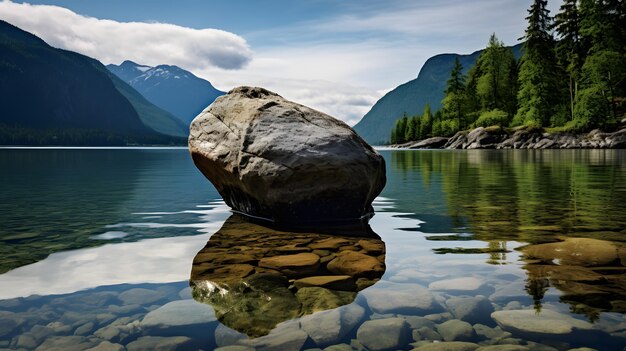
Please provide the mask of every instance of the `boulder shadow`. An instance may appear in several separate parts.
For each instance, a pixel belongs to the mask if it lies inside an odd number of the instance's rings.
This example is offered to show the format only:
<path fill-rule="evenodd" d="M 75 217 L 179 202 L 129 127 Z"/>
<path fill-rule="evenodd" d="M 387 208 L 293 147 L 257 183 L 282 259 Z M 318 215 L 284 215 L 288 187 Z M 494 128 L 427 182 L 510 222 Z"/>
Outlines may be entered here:
<path fill-rule="evenodd" d="M 193 261 L 190 280 L 194 300 L 212 306 L 219 321 L 228 327 L 254 338 L 266 335 L 281 322 L 317 312 L 336 308 L 354 302 L 358 292 L 376 283 L 385 272 L 385 243 L 366 225 L 338 228 L 335 235 L 331 227 L 322 231 L 294 231 L 272 228 L 248 221 L 241 215 L 233 214 L 209 240 L 204 248 L 197 253 Z"/>

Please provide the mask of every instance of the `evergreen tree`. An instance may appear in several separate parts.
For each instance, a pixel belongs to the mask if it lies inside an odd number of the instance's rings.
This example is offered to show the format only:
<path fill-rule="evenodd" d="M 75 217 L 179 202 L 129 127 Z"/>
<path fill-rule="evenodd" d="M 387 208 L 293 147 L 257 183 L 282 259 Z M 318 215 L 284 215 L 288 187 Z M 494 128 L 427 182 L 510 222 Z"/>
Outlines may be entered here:
<path fill-rule="evenodd" d="M 424 110 L 424 111 L 420 120 L 420 139 L 425 139 L 429 137 L 431 135 L 432 131 L 432 117 L 431 113 L 430 106 L 429 104 L 426 104 Z"/>
<path fill-rule="evenodd" d="M 517 84 L 510 79 L 517 78 L 517 63 L 513 54 L 510 48 L 506 48 L 502 42 L 497 38 L 495 34 L 491 35 L 487 48 L 482 52 L 477 61 L 476 77 L 471 77 L 470 82 L 475 85 L 475 97 L 479 99 L 480 111 L 490 111 L 496 109 L 503 110 L 509 112 L 511 116 L 515 113 L 517 88 Z"/>
<path fill-rule="evenodd" d="M 548 12 L 546 0 L 534 0 L 528 12 L 528 26 L 525 32 L 523 52 L 519 77 L 518 110 L 513 123 L 536 126 L 549 126 L 550 119 L 559 111 L 561 96 L 559 85 L 560 78 L 554 50 L 555 43 L 550 31 L 552 20 Z"/>
<path fill-rule="evenodd" d="M 561 6 L 560 11 L 555 17 L 554 27 L 558 35 L 558 40 L 556 50 L 558 61 L 568 74 L 569 82 L 568 82 L 570 113 L 570 119 L 574 119 L 574 103 L 578 90 L 578 83 L 580 79 L 580 73 L 585 57 L 586 53 L 581 42 L 580 33 L 580 17 L 577 2 L 577 0 L 565 0 Z"/>
<path fill-rule="evenodd" d="M 407 142 L 416 140 L 416 125 L 415 127 L 416 121 L 412 118 L 408 118 L 407 121 L 407 126 L 405 132 L 405 139 Z"/>
<path fill-rule="evenodd" d="M 465 77 L 462 72 L 463 67 L 460 61 L 457 57 L 450 75 L 445 92 L 445 96 L 442 102 L 443 110 L 441 120 L 454 119 L 457 121 L 457 125 L 461 126 L 461 119 L 466 112 L 465 109 L 466 101 L 465 89 L 466 91 L 465 82 Z M 435 134 L 441 134 L 433 132 Z"/>

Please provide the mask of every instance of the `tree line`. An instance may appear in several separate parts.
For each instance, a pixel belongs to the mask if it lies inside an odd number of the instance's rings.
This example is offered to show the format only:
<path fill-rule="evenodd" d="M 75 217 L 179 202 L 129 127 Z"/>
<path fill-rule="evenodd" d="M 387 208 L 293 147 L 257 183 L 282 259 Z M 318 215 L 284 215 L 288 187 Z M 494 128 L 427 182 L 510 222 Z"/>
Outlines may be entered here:
<path fill-rule="evenodd" d="M 458 57 L 455 61 L 448 80 L 441 109 L 433 114 L 427 105 L 422 115 L 410 116 L 405 115 L 398 119 L 391 133 L 391 144 L 400 143 L 436 136 L 450 136 L 460 131 L 481 126 L 485 127 L 494 126 L 515 128 L 544 129 L 550 132 L 585 132 L 595 128 L 611 129 L 624 117 L 626 90 L 626 2 L 621 0 L 564 0 L 557 14 L 552 18 L 547 7 L 547 0 L 533 0 L 526 18 L 528 25 L 523 38 L 522 56 L 518 61 L 511 50 L 493 34 L 490 38 L 487 46 L 465 76 Z"/>

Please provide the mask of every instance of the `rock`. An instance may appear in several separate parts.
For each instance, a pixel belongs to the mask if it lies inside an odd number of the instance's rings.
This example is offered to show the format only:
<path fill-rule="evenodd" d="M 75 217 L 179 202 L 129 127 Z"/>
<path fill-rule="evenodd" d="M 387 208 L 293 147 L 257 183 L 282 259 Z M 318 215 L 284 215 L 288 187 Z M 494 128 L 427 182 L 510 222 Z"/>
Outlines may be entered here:
<path fill-rule="evenodd" d="M 511 333 L 525 337 L 533 338 L 560 335 L 570 335 L 573 333 L 582 334 L 586 331 L 593 331 L 593 325 L 589 323 L 555 311 L 544 309 L 538 314 L 535 310 L 505 310 L 492 313 L 491 316 L 502 329 Z"/>
<path fill-rule="evenodd" d="M 500 327 L 492 328 L 488 326 L 481 324 L 474 324 L 473 328 L 477 336 L 483 339 L 492 340 L 502 339 L 511 337 L 512 335 L 511 333 L 503 331 Z"/>
<path fill-rule="evenodd" d="M 438 333 L 442 336 L 445 341 L 469 341 L 474 339 L 475 335 L 472 325 L 466 322 L 456 319 L 447 321 L 437 326 Z"/>
<path fill-rule="evenodd" d="M 187 327 L 215 322 L 217 320 L 213 308 L 201 303 L 199 303 L 194 300 L 177 300 L 169 303 L 147 314 L 141 322 L 142 328 L 160 328 L 183 327 Z"/>
<path fill-rule="evenodd" d="M 409 146 L 410 149 L 437 149 L 442 147 L 448 142 L 448 138 L 444 137 L 432 137 L 420 141 L 416 143 Z"/>
<path fill-rule="evenodd" d="M 256 350 L 252 347 L 240 345 L 230 345 L 228 346 L 219 347 L 215 349 L 213 350 L 215 351 L 254 351 Z"/>
<path fill-rule="evenodd" d="M 141 288 L 135 288 L 127 290 L 121 293 L 118 297 L 124 304 L 129 305 L 135 304 L 144 305 L 149 305 L 154 303 L 164 298 L 165 298 L 165 294 L 159 291 Z"/>
<path fill-rule="evenodd" d="M 124 343 L 131 339 L 135 334 L 139 333 L 138 323 L 130 323 L 126 325 L 108 325 L 99 329 L 94 332 L 94 335 L 102 339 L 107 340 L 114 343 Z"/>
<path fill-rule="evenodd" d="M 223 325 L 224 324 L 219 324 L 215 331 L 215 342 L 219 347 L 231 345 L 236 344 L 240 340 L 244 340 L 248 337 L 244 334 L 236 331 Z"/>
<path fill-rule="evenodd" d="M 92 348 L 85 350 L 88 351 L 125 351 L 126 349 L 125 347 L 119 344 L 115 344 L 107 341 L 102 341 L 99 345 Z"/>
<path fill-rule="evenodd" d="M 410 341 L 410 328 L 407 322 L 401 318 L 387 318 L 367 321 L 360 326 L 357 332 L 357 340 L 364 346 L 371 351 L 388 350 L 403 349 L 406 344 Z"/>
<path fill-rule="evenodd" d="M 348 291 L 339 291 L 318 287 L 307 287 L 299 289 L 296 293 L 296 296 L 301 306 L 300 309 L 302 314 L 309 314 L 339 307 L 353 302 L 356 297 L 357 293 Z"/>
<path fill-rule="evenodd" d="M 20 326 L 25 322 L 18 314 L 12 312 L 4 311 L 0 311 L 0 337 L 3 337 L 9 335 Z"/>
<path fill-rule="evenodd" d="M 53 336 L 48 338 L 40 345 L 36 349 L 36 351 L 80 351 L 91 348 L 97 345 L 100 342 L 95 340 L 86 338 L 81 336 Z"/>
<path fill-rule="evenodd" d="M 382 263 L 376 258 L 359 252 L 349 251 L 341 251 L 336 257 L 328 263 L 327 268 L 330 272 L 337 274 L 344 274 L 356 278 L 362 277 L 373 278 L 371 277 L 378 278 L 385 270 L 384 263 Z"/>
<path fill-rule="evenodd" d="M 355 304 L 351 304 L 336 309 L 319 312 L 312 315 L 305 316 L 300 319 L 302 329 L 308 333 L 311 338 L 318 346 L 322 347 L 340 342 L 342 338 L 352 331 L 365 315 L 365 311 L 363 307 Z"/>
<path fill-rule="evenodd" d="M 615 243 L 609 241 L 587 238 L 564 238 L 563 241 L 552 243 L 529 245 L 519 249 L 528 259 L 537 259 L 548 262 L 558 260 L 559 265 L 566 266 L 580 266 L 584 267 L 603 266 L 619 261 L 618 251 L 619 247 Z"/>
<path fill-rule="evenodd" d="M 312 253 L 299 253 L 297 254 L 268 257 L 262 258 L 259 262 L 259 266 L 261 267 L 273 269 L 279 271 L 289 277 L 305 276 L 315 272 L 319 269 L 320 257 Z"/>
<path fill-rule="evenodd" d="M 478 351 L 527 351 L 531 350 L 528 347 L 519 345 L 493 345 L 491 346 L 484 346 L 477 349 L 475 350 Z"/>
<path fill-rule="evenodd" d="M 467 342 L 440 342 L 438 343 L 425 344 L 413 349 L 413 351 L 474 351 L 480 347 L 478 344 L 471 343 Z"/>
<path fill-rule="evenodd" d="M 325 348 L 323 351 L 353 351 L 353 349 L 351 345 L 345 344 L 336 344 L 338 345 L 333 345 Z"/>
<path fill-rule="evenodd" d="M 239 87 L 220 97 L 192 121 L 190 128 L 189 149 L 194 162 L 201 171 L 213 184 L 228 205 L 239 212 L 280 222 L 294 223 L 359 219 L 373 212 L 371 203 L 385 185 L 385 163 L 383 158 L 344 123 L 322 113 L 287 100 L 274 93 L 261 88 Z"/>
<path fill-rule="evenodd" d="M 420 340 L 439 341 L 443 340 L 443 337 L 438 333 L 434 330 L 434 328 L 424 326 L 424 327 L 419 328 L 414 330 L 413 338 L 417 341 L 418 339 Z"/>
<path fill-rule="evenodd" d="M 447 300 L 446 304 L 449 310 L 455 318 L 462 320 L 471 324 L 481 323 L 484 324 L 494 324 L 490 316 L 494 309 L 490 301 L 485 297 L 480 295 L 475 297 L 453 297 Z"/>
<path fill-rule="evenodd" d="M 186 350 L 191 343 L 192 339 L 182 336 L 166 337 L 152 336 L 144 336 L 130 343 L 125 347 L 129 351 L 169 351 Z"/>
<path fill-rule="evenodd" d="M 22 334 L 24 335 L 19 335 L 17 338 L 16 344 L 16 348 L 22 348 L 31 350 L 37 348 L 38 344 L 34 337 L 31 336 L 27 334 Z"/>
<path fill-rule="evenodd" d="M 483 281 L 477 278 L 471 277 L 466 277 L 462 278 L 458 278 L 445 280 L 436 281 L 430 284 L 428 288 L 431 290 L 442 290 L 450 292 L 473 293 L 482 290 L 483 286 L 485 285 Z"/>
<path fill-rule="evenodd" d="M 290 330 L 277 332 L 251 340 L 246 340 L 241 342 L 246 346 L 250 346 L 260 351 L 271 351 L 294 350 L 300 350 L 309 336 L 304 331 L 295 329 L 296 330 Z"/>
<path fill-rule="evenodd" d="M 303 278 L 298 280 L 294 281 L 294 285 L 296 288 L 309 287 L 322 287 L 334 290 L 338 290 L 353 291 L 357 289 L 356 285 L 354 281 L 350 276 L 344 275 L 340 275 L 338 276 L 316 276 Z"/>
<path fill-rule="evenodd" d="M 412 329 L 418 329 L 424 327 L 433 328 L 435 327 L 435 323 L 423 317 L 415 316 L 402 316 L 409 324 L 410 325 Z"/>
<path fill-rule="evenodd" d="M 366 298 L 368 305 L 372 311 L 383 314 L 388 313 L 417 314 L 424 314 L 437 312 L 442 310 L 441 306 L 436 301 L 431 292 L 423 286 L 416 284 L 401 284 L 386 282 L 379 282 L 376 286 L 362 291 L 362 295 Z"/>

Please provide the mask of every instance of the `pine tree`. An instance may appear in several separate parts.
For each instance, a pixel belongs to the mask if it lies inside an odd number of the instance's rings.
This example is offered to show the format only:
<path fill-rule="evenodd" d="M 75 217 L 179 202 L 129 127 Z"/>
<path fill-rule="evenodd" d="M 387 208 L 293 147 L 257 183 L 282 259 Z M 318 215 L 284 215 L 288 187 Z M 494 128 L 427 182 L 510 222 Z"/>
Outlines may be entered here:
<path fill-rule="evenodd" d="M 431 134 L 432 130 L 432 117 L 431 113 L 430 106 L 429 104 L 426 104 L 424 110 L 424 111 L 420 120 L 420 139 L 424 139 L 428 138 Z"/>
<path fill-rule="evenodd" d="M 578 90 L 578 83 L 580 79 L 580 74 L 586 53 L 581 42 L 580 33 L 580 17 L 577 2 L 577 0 L 565 0 L 561 6 L 560 11 L 555 17 L 554 27 L 558 35 L 558 40 L 556 48 L 556 52 L 559 62 L 565 69 L 568 74 L 569 82 L 568 86 L 570 107 L 570 119 L 574 119 L 574 104 Z"/>
<path fill-rule="evenodd" d="M 550 119 L 559 111 L 561 96 L 559 85 L 560 78 L 554 50 L 555 43 L 550 31 L 552 22 L 546 0 L 534 0 L 528 12 L 528 26 L 525 32 L 523 51 L 519 76 L 518 110 L 513 123 L 540 127 L 549 125 Z"/>
<path fill-rule="evenodd" d="M 470 77 L 470 84 L 474 84 L 476 97 L 480 103 L 480 111 L 490 111 L 496 109 L 507 111 L 512 117 L 516 104 L 517 84 L 510 80 L 512 77 L 516 78 L 517 72 L 517 63 L 513 54 L 510 48 L 506 48 L 502 42 L 498 39 L 494 33 L 490 38 L 487 48 L 482 52 L 477 61 L 476 77 Z"/>
<path fill-rule="evenodd" d="M 445 96 L 442 101 L 443 111 L 441 119 L 443 120 L 450 119 L 455 119 L 458 126 L 461 126 L 461 120 L 465 112 L 465 102 L 466 98 L 465 93 L 465 77 L 462 72 L 463 71 L 463 67 L 458 57 L 456 57 L 455 62 L 450 74 L 445 92 Z"/>

